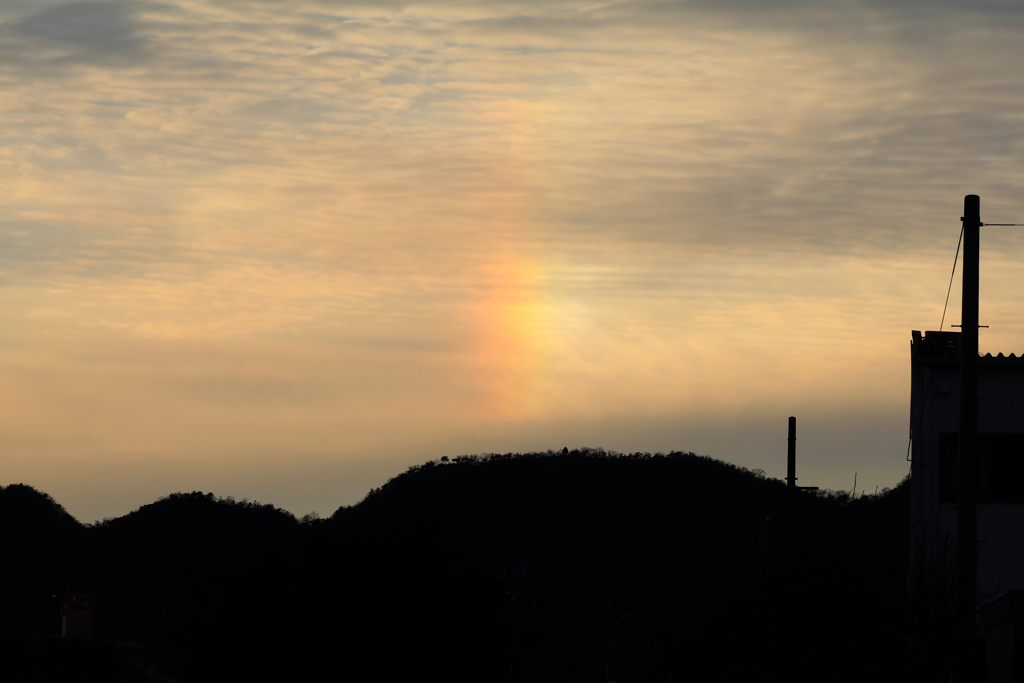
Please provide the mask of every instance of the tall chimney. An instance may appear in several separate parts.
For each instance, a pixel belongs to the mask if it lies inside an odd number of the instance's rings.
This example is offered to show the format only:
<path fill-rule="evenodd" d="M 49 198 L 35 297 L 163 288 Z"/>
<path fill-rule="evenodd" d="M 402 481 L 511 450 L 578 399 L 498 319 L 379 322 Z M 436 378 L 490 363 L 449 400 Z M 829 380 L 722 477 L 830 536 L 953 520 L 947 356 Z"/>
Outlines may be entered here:
<path fill-rule="evenodd" d="M 790 416 L 788 423 L 788 446 L 787 469 L 787 483 L 785 501 L 785 526 L 783 543 L 784 547 L 783 551 L 786 565 L 790 564 L 794 561 L 796 525 L 796 495 L 797 491 L 796 480 L 796 417 Z"/>
<path fill-rule="evenodd" d="M 788 432 L 788 448 L 787 471 L 787 487 L 795 490 L 797 477 L 796 476 L 796 417 L 789 417 Z"/>

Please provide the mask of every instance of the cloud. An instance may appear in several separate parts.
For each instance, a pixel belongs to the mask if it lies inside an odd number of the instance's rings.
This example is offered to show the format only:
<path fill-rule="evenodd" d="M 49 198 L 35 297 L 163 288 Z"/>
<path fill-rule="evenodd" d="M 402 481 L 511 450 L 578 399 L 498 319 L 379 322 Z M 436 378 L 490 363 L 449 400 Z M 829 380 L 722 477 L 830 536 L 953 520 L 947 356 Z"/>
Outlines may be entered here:
<path fill-rule="evenodd" d="M 9 74 L 12 66 L 36 75 L 86 66 L 121 68 L 136 65 L 148 56 L 145 37 L 135 16 L 146 6 L 142 3 L 103 1 L 86 1 L 44 6 L 31 13 L 11 19 L 0 25 L 0 65 L 6 65 Z"/>
<path fill-rule="evenodd" d="M 8 398 L 28 411 L 11 424 L 22 453 L 73 460 L 75 443 L 91 453 L 207 459 L 227 473 L 249 448 L 274 472 L 284 458 L 365 463 L 368 451 L 399 468 L 423 449 L 524 450 L 514 443 L 561 433 L 559 425 L 658 424 L 646 449 L 691 448 L 673 420 L 728 459 L 746 458 L 721 415 L 766 429 L 781 404 L 801 406 L 831 424 L 846 412 L 889 429 L 903 402 L 906 331 L 939 322 L 964 193 L 981 193 L 986 221 L 1021 219 L 1021 11 L 1008 4 L 834 2 L 386 3 L 171 0 L 167 2 L 7 3 L 0 10 L 0 175 L 6 182 L 0 201 L 0 365 L 22 378 Z M 1014 301 L 1024 243 L 1018 232 L 985 234 L 989 344 L 1008 353 L 1021 332 Z M 108 350 L 135 360 L 121 367 Z"/>

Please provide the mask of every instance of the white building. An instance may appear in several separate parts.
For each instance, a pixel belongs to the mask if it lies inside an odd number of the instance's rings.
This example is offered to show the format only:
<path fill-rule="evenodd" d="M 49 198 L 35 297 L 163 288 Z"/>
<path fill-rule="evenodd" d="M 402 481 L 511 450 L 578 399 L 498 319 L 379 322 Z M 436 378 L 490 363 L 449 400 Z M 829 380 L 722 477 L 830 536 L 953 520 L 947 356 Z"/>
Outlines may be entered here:
<path fill-rule="evenodd" d="M 987 355 L 978 359 L 978 461 L 977 528 L 978 554 L 977 583 L 979 602 L 985 602 L 1007 590 L 1024 590 L 1024 357 Z M 912 364 L 911 424 L 912 452 L 912 543 L 915 549 L 935 554 L 944 541 L 955 543 L 960 375 L 960 332 L 914 332 L 911 346 Z"/>

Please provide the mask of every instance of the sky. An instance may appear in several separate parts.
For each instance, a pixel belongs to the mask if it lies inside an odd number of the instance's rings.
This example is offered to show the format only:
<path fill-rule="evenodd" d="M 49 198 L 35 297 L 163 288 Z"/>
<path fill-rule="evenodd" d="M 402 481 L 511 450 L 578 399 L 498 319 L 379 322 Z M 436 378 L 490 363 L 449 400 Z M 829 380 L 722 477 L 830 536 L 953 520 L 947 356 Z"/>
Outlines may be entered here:
<path fill-rule="evenodd" d="M 799 484 L 846 490 L 893 486 L 907 474 L 911 330 L 938 330 L 959 236 L 964 194 L 979 194 L 984 222 L 1024 222 L 1024 4 L 1009 2 L 814 0 L 611 2 L 243 0 L 86 1 L 4 0 L 0 16 L 0 484 L 24 482 L 50 494 L 83 522 L 121 515 L 171 492 L 199 490 L 327 515 L 417 463 L 464 454 L 597 447 L 623 452 L 691 451 L 784 477 L 788 416 L 797 416 Z M 981 352 L 1024 353 L 1024 228 L 982 229 Z M 960 321 L 960 287 L 955 278 L 943 329 Z"/>

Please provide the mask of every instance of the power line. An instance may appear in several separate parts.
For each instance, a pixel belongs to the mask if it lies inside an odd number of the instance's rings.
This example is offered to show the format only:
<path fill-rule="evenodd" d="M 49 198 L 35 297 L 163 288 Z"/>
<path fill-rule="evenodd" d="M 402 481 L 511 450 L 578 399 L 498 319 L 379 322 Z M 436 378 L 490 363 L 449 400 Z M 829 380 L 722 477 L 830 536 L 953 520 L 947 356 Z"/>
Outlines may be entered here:
<path fill-rule="evenodd" d="M 948 306 L 948 302 L 951 290 L 952 282 L 955 275 L 955 268 L 963 236 L 963 228 L 962 228 L 958 242 L 957 251 L 955 257 L 949 285 L 947 290 L 947 294 L 939 330 L 941 332 L 946 311 Z M 994 226 L 1011 227 L 1024 226 L 1024 224 L 1012 224 L 980 223 L 979 221 L 979 227 L 984 226 Z"/>
<path fill-rule="evenodd" d="M 939 331 L 941 332 L 944 321 L 952 284 L 955 273 L 955 269 L 963 236 L 963 226 L 962 228 L 958 242 L 958 243 L 949 285 L 947 291 L 947 296 L 945 301 L 944 308 Z"/>

